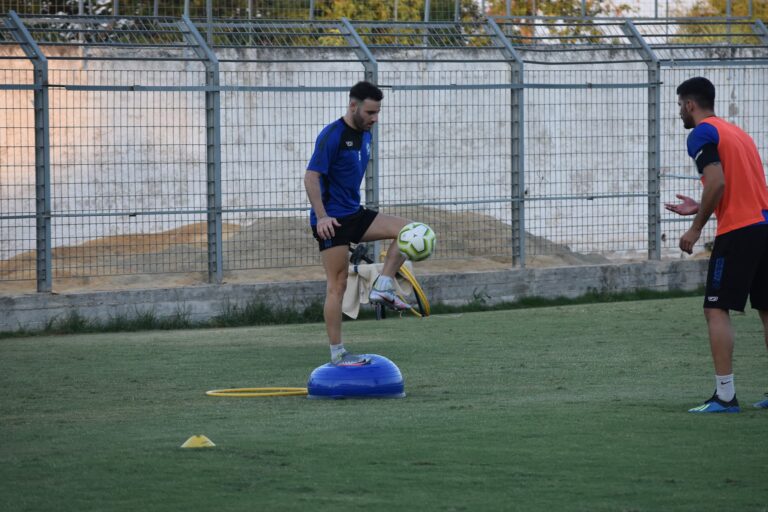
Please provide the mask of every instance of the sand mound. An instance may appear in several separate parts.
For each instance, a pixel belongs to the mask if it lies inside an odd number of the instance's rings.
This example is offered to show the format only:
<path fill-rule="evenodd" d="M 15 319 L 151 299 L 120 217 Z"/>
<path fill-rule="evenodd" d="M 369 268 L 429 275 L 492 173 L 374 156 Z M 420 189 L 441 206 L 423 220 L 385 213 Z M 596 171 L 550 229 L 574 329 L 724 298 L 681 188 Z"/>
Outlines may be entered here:
<path fill-rule="evenodd" d="M 158 233 L 109 236 L 73 246 L 57 247 L 53 250 L 54 291 L 167 287 L 195 285 L 207 282 L 208 265 L 206 223 L 197 223 Z M 324 277 L 316 247 L 305 218 L 267 217 L 248 225 L 224 224 L 222 248 L 226 282 L 261 282 L 268 281 L 320 279 Z M 390 209 L 385 212 L 425 222 L 434 229 L 438 237 L 438 251 L 435 258 L 419 263 L 416 268 L 422 273 L 461 272 L 509 268 L 512 264 L 511 253 L 511 227 L 489 216 L 473 213 L 409 207 L 407 212 Z M 595 264 L 609 262 L 604 256 L 575 253 L 566 246 L 526 233 L 527 267 Z M 34 292 L 35 288 L 35 253 L 30 251 L 0 262 L 0 281 L 5 294 Z"/>

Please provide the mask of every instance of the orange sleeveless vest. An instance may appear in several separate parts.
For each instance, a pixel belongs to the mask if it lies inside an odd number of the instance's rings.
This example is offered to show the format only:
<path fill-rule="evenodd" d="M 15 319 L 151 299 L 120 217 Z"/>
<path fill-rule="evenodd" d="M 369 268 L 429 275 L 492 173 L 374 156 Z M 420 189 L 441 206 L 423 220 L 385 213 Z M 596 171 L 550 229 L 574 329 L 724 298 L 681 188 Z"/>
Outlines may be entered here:
<path fill-rule="evenodd" d="M 725 178 L 725 190 L 715 210 L 715 215 L 718 222 L 716 235 L 721 235 L 734 230 L 764 221 L 763 210 L 768 210 L 768 188 L 760 155 L 752 138 L 740 128 L 717 117 L 708 117 L 701 122 L 715 126 L 719 136 L 718 150 Z"/>

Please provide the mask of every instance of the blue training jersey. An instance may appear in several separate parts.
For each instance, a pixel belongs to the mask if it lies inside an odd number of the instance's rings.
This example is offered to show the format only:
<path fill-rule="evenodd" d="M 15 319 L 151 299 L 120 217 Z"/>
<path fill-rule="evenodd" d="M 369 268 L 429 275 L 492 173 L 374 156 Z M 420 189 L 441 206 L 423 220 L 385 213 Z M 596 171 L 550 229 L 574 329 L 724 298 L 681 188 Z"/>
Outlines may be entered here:
<path fill-rule="evenodd" d="M 313 154 L 307 166 L 307 170 L 317 172 L 322 175 L 320 181 L 323 204 L 329 216 L 338 218 L 356 213 L 360 209 L 361 203 L 360 189 L 370 157 L 371 141 L 371 133 L 357 130 L 350 127 L 341 118 L 326 126 L 318 135 Z M 318 223 L 314 209 L 310 209 L 310 222 L 313 227 Z"/>

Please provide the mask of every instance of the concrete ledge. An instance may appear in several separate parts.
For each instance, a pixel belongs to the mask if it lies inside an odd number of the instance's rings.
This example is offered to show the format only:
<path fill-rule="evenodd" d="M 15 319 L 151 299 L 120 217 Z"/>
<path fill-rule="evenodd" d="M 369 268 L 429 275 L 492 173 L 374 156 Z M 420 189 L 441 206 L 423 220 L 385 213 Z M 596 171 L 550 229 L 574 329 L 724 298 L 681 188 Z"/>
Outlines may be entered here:
<path fill-rule="evenodd" d="M 531 269 L 520 269 L 447 275 L 426 275 L 418 278 L 431 302 L 458 305 L 466 303 L 477 297 L 491 304 L 501 302 L 513 302 L 526 297 L 556 298 L 560 297 L 575 298 L 591 292 L 604 293 L 616 293 L 640 290 L 668 291 L 675 290 L 695 290 L 705 284 L 708 260 L 677 260 L 673 261 L 652 261 L 639 263 Z"/>
<path fill-rule="evenodd" d="M 117 317 L 131 318 L 150 311 L 158 318 L 170 318 L 182 314 L 192 322 L 204 321 L 222 313 L 228 305 L 241 305 L 259 301 L 271 306 L 288 307 L 302 312 L 310 304 L 324 300 L 325 281 L 292 281 L 290 282 L 226 285 L 205 285 L 181 288 L 91 292 L 64 294 L 34 294 L 0 297 L 0 331 L 33 330 L 43 328 L 49 321 L 65 317 L 74 311 L 91 320 L 105 321 Z M 488 303 L 513 302 L 526 297 L 556 298 L 560 297 L 575 298 L 591 292 L 604 293 L 630 292 L 641 289 L 661 291 L 678 290 L 693 290 L 704 285 L 706 277 L 707 260 L 677 260 L 624 264 L 532 269 L 514 269 L 498 271 L 424 275 L 418 277 L 431 303 L 461 305 L 480 299 Z"/>

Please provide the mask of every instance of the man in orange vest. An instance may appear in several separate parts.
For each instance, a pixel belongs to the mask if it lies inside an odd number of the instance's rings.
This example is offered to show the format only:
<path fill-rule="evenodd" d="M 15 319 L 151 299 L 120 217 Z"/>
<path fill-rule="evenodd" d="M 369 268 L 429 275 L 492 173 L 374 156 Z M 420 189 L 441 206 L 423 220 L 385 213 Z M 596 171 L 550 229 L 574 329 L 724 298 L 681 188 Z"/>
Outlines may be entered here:
<path fill-rule="evenodd" d="M 735 393 L 732 359 L 734 342 L 729 310 L 743 311 L 749 296 L 752 308 L 757 309 L 764 328 L 765 343 L 768 348 L 768 188 L 762 161 L 752 138 L 738 127 L 716 116 L 714 112 L 715 87 L 707 78 L 697 77 L 684 81 L 677 89 L 680 116 L 686 129 L 693 129 L 687 140 L 688 155 L 695 161 L 703 186 L 700 202 L 686 196 L 676 195 L 683 203 L 665 205 L 666 209 L 681 215 L 695 215 L 692 225 L 682 236 L 679 243 L 680 249 L 690 255 L 712 213 L 717 218 L 717 230 L 708 270 L 704 307 L 716 377 L 716 393 L 702 405 L 689 410 L 694 413 L 740 412 Z M 757 408 L 768 408 L 768 398 L 754 404 Z"/>

